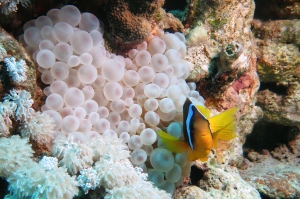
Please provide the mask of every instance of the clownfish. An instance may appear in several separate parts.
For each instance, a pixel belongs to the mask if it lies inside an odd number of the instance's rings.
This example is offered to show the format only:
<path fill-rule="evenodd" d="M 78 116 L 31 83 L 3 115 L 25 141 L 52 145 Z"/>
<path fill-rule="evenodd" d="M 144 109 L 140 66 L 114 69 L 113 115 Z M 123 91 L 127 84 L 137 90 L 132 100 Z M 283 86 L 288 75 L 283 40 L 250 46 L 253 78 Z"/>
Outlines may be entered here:
<path fill-rule="evenodd" d="M 187 98 L 184 104 L 183 109 L 183 132 L 185 140 L 181 140 L 165 132 L 160 129 L 156 130 L 158 135 L 167 149 L 174 153 L 182 153 L 187 152 L 189 161 L 194 161 L 199 159 L 203 162 L 207 161 L 207 157 L 210 152 L 212 148 L 216 148 L 217 146 L 218 140 L 230 140 L 236 137 L 235 130 L 235 118 L 234 116 L 238 108 L 237 107 L 229 109 L 217 115 L 210 117 L 211 111 L 203 106 L 199 105 L 195 105 Z"/>

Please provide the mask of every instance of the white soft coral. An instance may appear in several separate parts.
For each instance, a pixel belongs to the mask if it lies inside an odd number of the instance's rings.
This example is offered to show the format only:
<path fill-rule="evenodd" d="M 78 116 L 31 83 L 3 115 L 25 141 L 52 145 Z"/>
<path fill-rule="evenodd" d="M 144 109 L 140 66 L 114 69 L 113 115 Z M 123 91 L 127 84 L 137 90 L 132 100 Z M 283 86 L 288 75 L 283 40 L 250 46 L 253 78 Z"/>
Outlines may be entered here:
<path fill-rule="evenodd" d="M 52 148 L 52 154 L 58 158 L 59 160 L 59 165 L 67 168 L 69 173 L 74 174 L 72 175 L 76 174 L 81 170 L 90 167 L 93 163 L 93 151 L 85 144 L 84 144 L 73 142 L 73 138 L 74 137 L 70 136 L 67 138 L 63 136 L 60 136 L 55 139 L 54 144 Z"/>
<path fill-rule="evenodd" d="M 27 161 L 28 162 L 33 155 L 34 151 L 32 149 L 30 144 L 29 144 L 27 139 L 21 139 L 20 136 L 13 136 L 9 138 L 2 137 L 4 138 L 0 138 L 0 177 L 7 177 L 24 165 Z"/>
<path fill-rule="evenodd" d="M 21 59 L 17 61 L 16 60 L 14 57 L 7 57 L 3 60 L 7 68 L 8 73 L 9 71 L 9 76 L 11 77 L 13 81 L 19 84 L 27 79 L 26 73 L 27 71 L 27 67 L 26 62 L 22 59 Z"/>
<path fill-rule="evenodd" d="M 117 198 L 130 199 L 137 199 L 141 198 L 148 199 L 170 199 L 171 195 L 162 190 L 158 190 L 151 182 L 147 181 L 147 174 L 141 172 L 141 168 L 137 167 L 134 168 L 130 161 L 127 159 L 120 160 L 115 162 L 108 157 L 102 157 L 99 161 L 95 163 L 95 169 L 97 172 L 97 178 L 100 179 L 100 185 L 104 187 L 108 193 L 104 198 L 111 199 Z"/>
<path fill-rule="evenodd" d="M 123 143 L 121 139 L 113 137 L 105 137 L 101 136 L 97 139 L 93 140 L 89 146 L 94 150 L 94 160 L 99 159 L 95 163 L 94 168 L 97 173 L 97 177 L 100 181 L 100 186 L 104 187 L 108 193 L 104 198 L 129 198 L 147 198 L 168 199 L 172 196 L 164 191 L 156 189 L 151 182 L 147 181 L 147 174 L 141 172 L 141 168 L 137 167 L 134 168 L 129 159 L 130 153 L 127 146 Z"/>
<path fill-rule="evenodd" d="M 27 119 L 34 111 L 31 107 L 33 103 L 33 101 L 31 98 L 31 94 L 25 90 L 16 90 L 14 89 L 10 91 L 10 94 L 5 95 L 3 99 L 4 99 L 3 105 L 4 104 L 6 104 L 6 108 L 5 112 L 8 113 L 14 118 L 19 121 L 26 121 Z"/>
<path fill-rule="evenodd" d="M 13 118 L 19 121 L 24 122 L 30 117 L 30 115 L 34 113 L 34 111 L 31 107 L 33 103 L 33 101 L 31 98 L 31 94 L 25 90 L 14 90 L 14 89 L 10 91 L 10 94 L 5 95 L 3 99 L 4 99 L 4 101 L 0 103 L 0 136 L 8 136 L 9 134 L 9 130 L 11 126 L 12 122 L 11 122 L 10 118 Z"/>
<path fill-rule="evenodd" d="M 50 115 L 46 113 L 34 112 L 27 120 L 21 128 L 20 132 L 22 137 L 25 137 L 30 138 L 36 141 L 41 144 L 44 144 L 52 142 L 53 138 L 53 131 L 55 124 L 54 120 Z"/>
<path fill-rule="evenodd" d="M 128 149 L 127 145 L 124 144 L 121 139 L 114 137 L 108 137 L 100 136 L 95 139 L 91 140 L 91 142 L 87 145 L 93 150 L 94 154 L 93 159 L 95 162 L 105 155 L 106 157 L 108 156 L 114 161 L 125 159 L 130 157 L 130 152 Z"/>
<path fill-rule="evenodd" d="M 35 162 L 31 161 L 24 165 L 10 176 L 7 180 L 9 183 L 8 189 L 11 193 L 5 197 L 6 199 L 11 198 L 34 199 L 33 198 L 63 199 L 71 199 L 78 194 L 78 183 L 75 179 L 75 176 L 72 177 L 68 175 L 65 168 L 60 167 L 56 167 L 51 170 L 46 171 L 42 166 Z"/>

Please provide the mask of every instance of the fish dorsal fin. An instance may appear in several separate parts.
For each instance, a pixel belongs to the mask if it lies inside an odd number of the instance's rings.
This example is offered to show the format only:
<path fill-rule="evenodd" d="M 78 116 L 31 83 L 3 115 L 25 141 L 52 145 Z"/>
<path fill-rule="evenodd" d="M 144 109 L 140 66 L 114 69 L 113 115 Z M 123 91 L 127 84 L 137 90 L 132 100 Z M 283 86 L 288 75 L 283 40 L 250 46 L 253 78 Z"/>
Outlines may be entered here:
<path fill-rule="evenodd" d="M 224 140 L 230 140 L 236 137 L 235 128 L 236 127 L 235 118 L 234 116 L 236 112 L 239 109 L 236 107 L 227 110 L 223 112 L 208 119 L 210 123 L 210 127 L 212 131 L 213 135 L 214 147 L 215 149 L 217 147 L 217 143 L 219 139 Z"/>
<path fill-rule="evenodd" d="M 190 149 L 188 145 L 185 141 L 180 140 L 177 138 L 169 134 L 168 134 L 160 129 L 158 129 L 157 132 L 158 135 L 167 149 L 172 152 L 177 153 L 181 153 L 186 152 Z"/>
<path fill-rule="evenodd" d="M 211 113 L 211 111 L 205 107 L 200 105 L 195 105 L 196 107 L 199 111 L 205 118 L 209 118 Z"/>

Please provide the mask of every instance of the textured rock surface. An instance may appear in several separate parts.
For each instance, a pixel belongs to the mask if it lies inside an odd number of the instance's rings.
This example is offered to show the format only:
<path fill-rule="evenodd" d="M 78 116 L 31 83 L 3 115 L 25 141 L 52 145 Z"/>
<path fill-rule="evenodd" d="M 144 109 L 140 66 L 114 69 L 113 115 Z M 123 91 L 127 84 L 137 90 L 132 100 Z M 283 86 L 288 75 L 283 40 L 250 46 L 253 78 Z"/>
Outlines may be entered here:
<path fill-rule="evenodd" d="M 196 186 L 182 186 L 184 187 L 177 188 L 173 196 L 174 199 L 206 199 L 210 198 L 208 193 L 207 193 L 198 187 Z"/>
<path fill-rule="evenodd" d="M 260 40 L 257 41 L 258 47 L 257 49 L 258 53 L 258 72 L 261 82 L 274 82 L 287 85 L 290 82 L 296 82 L 300 80 L 300 62 L 298 46 L 300 43 L 300 20 L 282 20 L 266 22 L 263 23 L 257 19 L 253 23 L 253 28 L 254 36 Z"/>
<path fill-rule="evenodd" d="M 271 9 L 278 17 L 283 18 L 300 18 L 300 2 L 297 0 L 274 0 L 276 1 L 272 1 Z"/>
<path fill-rule="evenodd" d="M 257 97 L 257 103 L 264 111 L 264 119 L 270 122 L 276 123 L 288 126 L 295 126 L 300 125 L 300 116 L 299 118 L 300 112 L 299 108 L 300 106 L 300 86 L 299 82 L 294 84 L 290 84 L 287 91 L 287 95 L 279 95 L 275 93 L 268 90 L 260 91 Z"/>
<path fill-rule="evenodd" d="M 214 159 L 210 159 L 207 163 L 203 163 L 196 161 L 195 165 L 197 169 L 202 171 L 203 175 L 201 179 L 195 183 L 201 188 L 195 187 L 191 187 L 187 188 L 185 187 L 178 189 L 176 193 L 175 198 L 189 198 L 193 199 L 200 198 L 211 198 L 209 199 L 218 198 L 243 199 L 256 199 L 260 198 L 259 193 L 248 183 L 241 178 L 237 169 L 234 167 L 227 166 L 218 164 Z"/>
<path fill-rule="evenodd" d="M 237 130 L 238 138 L 234 139 L 231 143 L 225 142 L 220 142 L 217 152 L 218 161 L 234 165 L 238 165 L 242 160 L 242 145 L 245 140 L 245 136 L 250 133 L 255 122 L 262 117 L 262 112 L 260 108 L 255 106 L 255 98 L 259 85 L 259 80 L 256 71 L 256 58 L 253 35 L 250 30 L 250 23 L 253 18 L 254 8 L 255 8 L 254 1 L 250 0 L 238 1 L 234 0 L 229 2 L 212 0 L 208 1 L 201 0 L 190 3 L 189 10 L 183 25 L 191 28 L 186 30 L 188 47 L 186 59 L 191 62 L 192 70 L 188 80 L 199 82 L 198 87 L 199 92 L 206 99 L 206 105 L 210 108 L 215 109 L 215 113 L 220 112 L 232 107 L 239 106 L 240 110 L 237 114 Z M 191 4 L 196 6 L 192 8 Z"/>
<path fill-rule="evenodd" d="M 279 93 L 275 91 L 264 90 L 259 92 L 258 97 L 258 105 L 264 110 L 264 119 L 271 122 L 289 126 L 295 126 L 300 125 L 300 112 L 299 108 L 300 104 L 300 63 L 298 46 L 300 42 L 300 20 L 281 20 L 262 23 L 262 22 L 256 20 L 254 23 L 254 33 L 257 38 L 258 64 L 258 74 L 261 82 L 270 83 L 277 86 L 281 86 L 285 87 L 286 92 Z"/>
<path fill-rule="evenodd" d="M 184 28 L 180 20 L 176 18 L 171 14 L 165 12 L 167 11 L 163 10 L 165 9 L 159 8 L 154 14 L 153 20 L 155 21 L 158 27 L 164 30 L 175 32 L 183 32 L 184 30 Z"/>
<path fill-rule="evenodd" d="M 109 0 L 105 5 L 105 9 L 107 17 L 111 30 L 109 34 L 105 34 L 107 42 L 106 44 L 114 53 L 119 54 L 125 53 L 132 48 L 137 45 L 141 43 L 151 34 L 152 28 L 150 21 L 153 16 L 155 11 L 163 5 L 164 0 L 139 1 L 137 0 Z"/>
<path fill-rule="evenodd" d="M 260 155 L 256 153 L 250 154 L 250 159 L 256 162 L 250 162 L 247 160 L 244 161 L 244 170 L 240 170 L 241 177 L 246 181 L 256 188 L 262 195 L 265 195 L 271 198 L 300 198 L 300 171 L 299 166 L 299 162 L 292 165 L 290 161 L 289 164 L 283 163 L 278 160 L 272 158 L 270 154 L 266 153 L 266 155 Z"/>

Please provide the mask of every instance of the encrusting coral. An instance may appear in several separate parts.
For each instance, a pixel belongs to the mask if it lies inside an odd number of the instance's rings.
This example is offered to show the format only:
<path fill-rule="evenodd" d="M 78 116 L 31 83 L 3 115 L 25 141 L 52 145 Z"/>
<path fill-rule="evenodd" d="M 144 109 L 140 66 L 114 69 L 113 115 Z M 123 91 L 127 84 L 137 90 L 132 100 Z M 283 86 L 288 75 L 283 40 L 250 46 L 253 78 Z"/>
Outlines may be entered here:
<path fill-rule="evenodd" d="M 153 16 L 154 12 L 164 4 L 164 0 L 145 0 L 141 1 L 133 0 L 109 0 L 105 6 L 105 9 L 111 30 L 109 36 L 106 32 L 107 37 L 105 37 L 107 42 L 109 42 L 105 44 L 110 47 L 115 54 L 125 53 L 137 45 L 143 42 L 150 34 L 152 30 L 150 20 Z"/>

